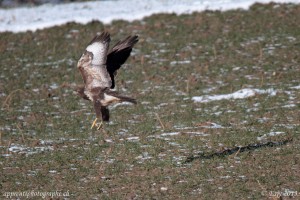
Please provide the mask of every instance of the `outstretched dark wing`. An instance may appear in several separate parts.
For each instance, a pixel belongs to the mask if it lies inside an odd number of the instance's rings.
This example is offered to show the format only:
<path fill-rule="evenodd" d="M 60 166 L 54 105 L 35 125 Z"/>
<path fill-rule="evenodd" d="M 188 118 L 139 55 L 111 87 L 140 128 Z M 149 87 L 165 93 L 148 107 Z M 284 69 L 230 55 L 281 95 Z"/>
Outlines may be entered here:
<path fill-rule="evenodd" d="M 107 60 L 106 64 L 107 66 L 107 70 L 111 78 L 112 82 L 111 88 L 114 88 L 115 86 L 114 76 L 116 72 L 121 66 L 123 64 L 124 64 L 128 57 L 129 57 L 133 47 L 138 41 L 138 36 L 134 35 L 136 36 L 129 36 L 125 39 L 121 41 L 120 41 L 115 45 L 107 56 Z"/>
<path fill-rule="evenodd" d="M 110 40 L 110 34 L 107 32 L 103 32 L 99 35 L 96 35 L 91 41 L 85 50 L 93 54 L 92 60 L 92 64 L 97 66 L 98 67 L 102 65 L 105 65 L 106 61 L 106 58 L 109 46 Z"/>

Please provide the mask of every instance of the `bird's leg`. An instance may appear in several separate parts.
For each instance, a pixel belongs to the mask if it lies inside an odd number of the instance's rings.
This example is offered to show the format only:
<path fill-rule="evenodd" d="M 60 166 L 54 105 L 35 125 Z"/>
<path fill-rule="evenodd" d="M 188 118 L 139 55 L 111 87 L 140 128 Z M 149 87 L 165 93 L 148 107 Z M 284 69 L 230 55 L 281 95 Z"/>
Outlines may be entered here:
<path fill-rule="evenodd" d="M 95 126 L 97 126 L 97 130 L 100 130 L 103 126 L 103 121 L 101 119 L 101 123 L 99 123 Z"/>
<path fill-rule="evenodd" d="M 92 97 L 94 98 L 94 107 L 96 114 L 96 118 L 93 122 L 91 128 L 92 129 L 95 125 L 98 131 L 102 126 L 103 123 L 101 118 L 101 123 L 97 123 L 97 121 L 101 116 L 101 105 L 100 101 L 97 96 Z"/>
<path fill-rule="evenodd" d="M 100 130 L 101 129 L 103 125 L 103 123 L 102 119 L 100 123 L 97 123 L 98 118 L 96 116 L 96 118 L 93 122 L 91 128 L 92 130 L 94 126 L 95 127 L 96 125 L 97 130 Z"/>
<path fill-rule="evenodd" d="M 92 130 L 94 126 L 95 126 L 98 119 L 97 117 L 96 117 L 92 124 L 91 128 Z"/>

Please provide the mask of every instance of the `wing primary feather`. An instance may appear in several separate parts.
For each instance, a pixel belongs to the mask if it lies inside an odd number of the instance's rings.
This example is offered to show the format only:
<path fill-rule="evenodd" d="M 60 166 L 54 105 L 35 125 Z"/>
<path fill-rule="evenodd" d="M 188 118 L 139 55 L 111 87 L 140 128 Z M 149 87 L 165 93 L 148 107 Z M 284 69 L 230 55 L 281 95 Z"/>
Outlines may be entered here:
<path fill-rule="evenodd" d="M 125 49 L 128 48 L 132 49 L 132 48 L 138 41 L 138 36 L 136 35 L 134 36 L 129 36 L 123 40 L 121 42 L 121 40 L 116 43 L 110 52 L 111 53 L 113 53 L 115 51 L 117 52 Z"/>
<path fill-rule="evenodd" d="M 116 43 L 110 52 L 108 53 L 107 58 L 107 63 L 106 61 L 107 66 L 107 70 L 111 78 L 112 82 L 111 88 L 114 88 L 115 86 L 114 78 L 115 74 L 115 73 L 126 61 L 130 55 L 131 52 L 133 47 L 138 41 L 138 36 L 136 35 L 134 36 L 129 36 L 123 40 L 120 41 Z"/>
<path fill-rule="evenodd" d="M 91 65 L 105 65 L 106 63 L 108 50 L 109 46 L 110 38 L 110 34 L 106 32 L 102 32 L 100 35 L 96 35 L 91 41 L 85 50 L 93 54 L 92 59 Z"/>
<path fill-rule="evenodd" d="M 111 35 L 107 32 L 103 32 L 99 35 L 97 34 L 90 42 L 88 45 L 90 45 L 96 42 L 110 43 L 109 42 L 111 41 L 110 36 Z"/>

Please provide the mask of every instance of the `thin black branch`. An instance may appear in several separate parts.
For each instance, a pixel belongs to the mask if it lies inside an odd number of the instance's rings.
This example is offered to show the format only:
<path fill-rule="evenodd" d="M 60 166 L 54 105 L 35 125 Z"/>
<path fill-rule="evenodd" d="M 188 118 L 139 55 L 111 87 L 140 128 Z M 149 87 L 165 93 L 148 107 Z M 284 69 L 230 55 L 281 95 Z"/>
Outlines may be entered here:
<path fill-rule="evenodd" d="M 250 144 L 246 146 L 239 147 L 235 147 L 227 149 L 222 151 L 216 152 L 206 155 L 203 153 L 201 153 L 195 156 L 194 155 L 187 157 L 187 159 L 182 163 L 184 164 L 192 162 L 197 159 L 211 159 L 215 157 L 223 157 L 231 155 L 237 152 L 241 153 L 242 152 L 248 151 L 252 151 L 256 149 L 267 147 L 272 147 L 285 145 L 293 140 L 290 138 L 282 141 L 271 141 L 264 143 L 260 143 Z"/>

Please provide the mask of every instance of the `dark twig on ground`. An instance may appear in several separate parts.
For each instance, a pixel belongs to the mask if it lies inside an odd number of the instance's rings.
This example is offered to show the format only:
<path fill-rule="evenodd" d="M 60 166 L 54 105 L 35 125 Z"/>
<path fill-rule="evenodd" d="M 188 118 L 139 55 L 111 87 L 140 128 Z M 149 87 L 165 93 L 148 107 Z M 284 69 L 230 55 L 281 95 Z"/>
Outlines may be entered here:
<path fill-rule="evenodd" d="M 240 147 L 240 146 L 227 149 L 222 151 L 216 152 L 206 155 L 203 153 L 201 153 L 195 156 L 194 155 L 187 157 L 187 159 L 182 163 L 188 163 L 192 162 L 197 159 L 211 159 L 215 157 L 223 157 L 231 155 L 237 152 L 238 153 L 244 152 L 247 151 L 252 151 L 261 148 L 268 147 L 272 147 L 285 145 L 293 140 L 291 139 L 293 138 L 288 138 L 288 139 L 280 141 L 271 141 L 263 143 L 257 143 L 251 144 L 244 146 Z"/>

